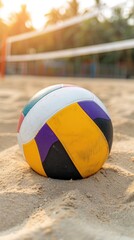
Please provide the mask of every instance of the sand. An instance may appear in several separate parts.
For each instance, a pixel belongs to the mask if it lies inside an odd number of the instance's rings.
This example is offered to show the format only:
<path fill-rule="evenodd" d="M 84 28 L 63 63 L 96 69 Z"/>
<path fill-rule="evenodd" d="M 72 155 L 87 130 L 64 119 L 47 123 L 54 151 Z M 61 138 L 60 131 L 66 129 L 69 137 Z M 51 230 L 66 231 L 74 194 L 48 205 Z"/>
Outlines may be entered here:
<path fill-rule="evenodd" d="M 42 240 L 46 239 L 51 240 L 86 240 L 90 239 L 95 240 L 125 240 L 134 239 L 134 80 L 100 80 L 64 78 L 28 77 L 12 76 L 6 78 L 0 82 L 0 239 L 7 240 L 23 240 L 38 239 Z M 43 177 L 34 172 L 23 159 L 23 157 L 17 143 L 16 132 L 16 127 L 21 110 L 30 97 L 39 90 L 45 87 L 57 83 L 71 83 L 79 85 L 91 90 L 104 102 L 111 116 L 114 128 L 114 140 L 112 150 L 109 158 L 98 173 L 86 179 L 74 181 L 70 181 L 56 180 Z"/>

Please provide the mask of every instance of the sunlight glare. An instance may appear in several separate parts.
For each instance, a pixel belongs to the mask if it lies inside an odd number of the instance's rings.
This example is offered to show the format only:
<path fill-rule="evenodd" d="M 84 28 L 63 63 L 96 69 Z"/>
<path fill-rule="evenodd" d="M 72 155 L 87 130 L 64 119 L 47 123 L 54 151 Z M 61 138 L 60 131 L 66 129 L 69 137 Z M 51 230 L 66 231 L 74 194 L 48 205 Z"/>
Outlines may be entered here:
<path fill-rule="evenodd" d="M 33 4 L 33 0 L 3 0 L 4 7 L 3 8 L 1 11 L 1 15 L 4 20 L 8 21 L 9 16 L 13 13 L 19 12 L 20 10 L 21 5 L 24 4 L 27 6 L 27 9 L 31 16 L 32 23 L 33 25 L 36 29 L 41 28 L 44 26 L 46 21 L 44 15 L 49 12 L 52 8 L 58 8 L 67 4 L 65 0 L 59 0 L 55 1 L 51 0 L 41 0 L 35 1 Z"/>
<path fill-rule="evenodd" d="M 52 8 L 61 8 L 61 7 L 65 8 L 67 6 L 67 2 L 69 1 L 63 0 L 40 0 L 36 1 L 30 0 L 2 0 L 2 1 L 4 5 L 3 9 L 0 10 L 1 17 L 6 21 L 8 22 L 9 16 L 13 13 L 19 12 L 20 10 L 21 5 L 24 4 L 27 6 L 27 10 L 30 14 L 33 26 L 34 27 L 37 29 L 43 28 L 46 22 L 45 14 L 49 12 Z M 86 8 L 88 9 L 95 4 L 95 0 L 78 0 L 78 1 L 80 5 L 80 9 L 82 10 Z M 102 3 L 105 3 L 110 6 L 112 4 L 116 4 L 117 0 L 111 0 L 113 1 L 108 3 L 107 0 L 102 0 Z M 122 2 L 125 0 L 118 0 L 118 2 Z M 110 18 L 110 16 L 107 12 L 107 14 Z M 132 1 L 134 0 L 130 0 Z"/>

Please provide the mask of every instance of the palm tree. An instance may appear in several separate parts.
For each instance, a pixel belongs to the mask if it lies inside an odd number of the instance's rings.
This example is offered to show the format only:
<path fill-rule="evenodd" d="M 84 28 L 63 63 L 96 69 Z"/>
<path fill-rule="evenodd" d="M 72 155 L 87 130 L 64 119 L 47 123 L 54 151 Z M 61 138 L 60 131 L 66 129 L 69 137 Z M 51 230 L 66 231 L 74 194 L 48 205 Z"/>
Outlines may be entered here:
<path fill-rule="evenodd" d="M 30 15 L 27 11 L 26 5 L 21 5 L 21 9 L 19 13 L 13 13 L 10 17 L 10 23 L 11 21 L 10 30 L 10 35 L 13 35 L 22 33 L 27 32 L 31 30 L 33 30 L 32 24 L 31 23 L 31 19 Z"/>
<path fill-rule="evenodd" d="M 6 35 L 7 31 L 7 27 L 6 22 L 5 24 L 2 18 L 0 18 L 0 45 L 4 35 Z M 3 3 L 2 0 L 0 0 L 0 11 L 3 7 Z"/>
<path fill-rule="evenodd" d="M 60 21 L 63 20 L 79 15 L 79 2 L 78 4 L 77 0 L 70 0 L 72 1 L 68 1 L 68 5 L 67 10 L 66 8 L 64 14 L 61 14 L 59 9 L 54 8 L 52 9 L 51 10 L 49 13 L 45 14 L 45 17 L 47 17 L 47 21 L 46 25 L 50 25 L 55 24 Z"/>
<path fill-rule="evenodd" d="M 95 0 L 95 4 L 97 8 L 100 8 L 101 4 L 101 0 Z"/>
<path fill-rule="evenodd" d="M 70 0 L 72 1 L 68 1 L 68 7 L 65 12 L 63 16 L 64 19 L 66 19 L 79 15 L 79 2 L 78 4 L 77 0 Z"/>
<path fill-rule="evenodd" d="M 59 9 L 54 8 L 52 9 L 51 10 L 49 13 L 45 14 L 45 17 L 47 17 L 47 20 L 46 25 L 51 25 L 55 24 L 59 21 L 60 21 L 62 16 L 61 15 Z"/>
<path fill-rule="evenodd" d="M 0 8 L 4 7 L 3 6 L 3 4 L 2 0 L 0 0 Z"/>

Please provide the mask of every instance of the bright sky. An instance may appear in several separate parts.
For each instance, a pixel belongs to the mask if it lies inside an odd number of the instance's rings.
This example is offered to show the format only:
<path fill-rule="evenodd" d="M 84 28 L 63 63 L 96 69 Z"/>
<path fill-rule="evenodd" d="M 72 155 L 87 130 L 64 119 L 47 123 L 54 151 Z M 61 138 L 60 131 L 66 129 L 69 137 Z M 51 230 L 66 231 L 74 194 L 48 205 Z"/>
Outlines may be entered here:
<path fill-rule="evenodd" d="M 27 5 L 27 9 L 30 14 L 32 19 L 32 23 L 35 28 L 42 28 L 44 25 L 45 21 L 44 14 L 49 12 L 52 8 L 65 7 L 67 3 L 67 0 L 39 0 L 35 1 L 31 0 L 4 0 L 2 1 L 4 5 L 4 6 L 0 13 L 1 17 L 7 20 L 9 16 L 12 12 L 18 12 L 20 9 L 20 5 L 25 4 Z M 78 0 L 80 4 L 80 7 L 81 9 L 90 8 L 90 6 L 93 6 L 95 1 L 93 0 Z M 105 3 L 111 6 L 124 2 L 124 0 L 102 0 L 102 3 Z M 126 2 L 131 2 L 134 0 L 130 0 Z"/>

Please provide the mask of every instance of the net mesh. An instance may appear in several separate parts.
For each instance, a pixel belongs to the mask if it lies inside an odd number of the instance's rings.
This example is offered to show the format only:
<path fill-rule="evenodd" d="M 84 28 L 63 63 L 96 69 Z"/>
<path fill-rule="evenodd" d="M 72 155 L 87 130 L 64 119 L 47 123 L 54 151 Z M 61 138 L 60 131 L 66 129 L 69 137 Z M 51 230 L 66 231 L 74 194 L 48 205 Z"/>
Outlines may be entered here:
<path fill-rule="evenodd" d="M 46 28 L 41 31 L 36 31 L 15 36 L 7 38 L 6 53 L 5 59 L 6 61 L 6 73 L 9 74 L 50 75 L 48 76 L 66 76 L 99 77 L 125 77 L 127 74 L 127 66 L 120 64 L 115 63 L 109 64 L 104 63 L 102 64 L 99 60 L 104 57 L 107 59 L 110 53 L 114 51 L 115 53 L 114 55 L 116 59 L 117 51 L 121 56 L 123 51 L 128 51 L 134 47 L 134 39 L 131 39 L 113 42 L 97 44 L 89 46 L 73 46 L 73 44 L 70 40 L 70 45 L 67 50 L 65 47 L 64 35 L 68 30 L 68 28 L 72 27 L 72 31 L 76 32 L 80 30 L 83 22 L 95 17 L 98 17 L 100 13 L 106 7 L 102 6 L 101 9 L 98 9 L 90 13 L 85 14 L 82 16 L 75 17 L 60 23 L 50 26 Z M 41 52 L 47 42 L 51 45 L 47 47 L 47 51 Z M 133 76 L 133 66 L 129 66 Z"/>

